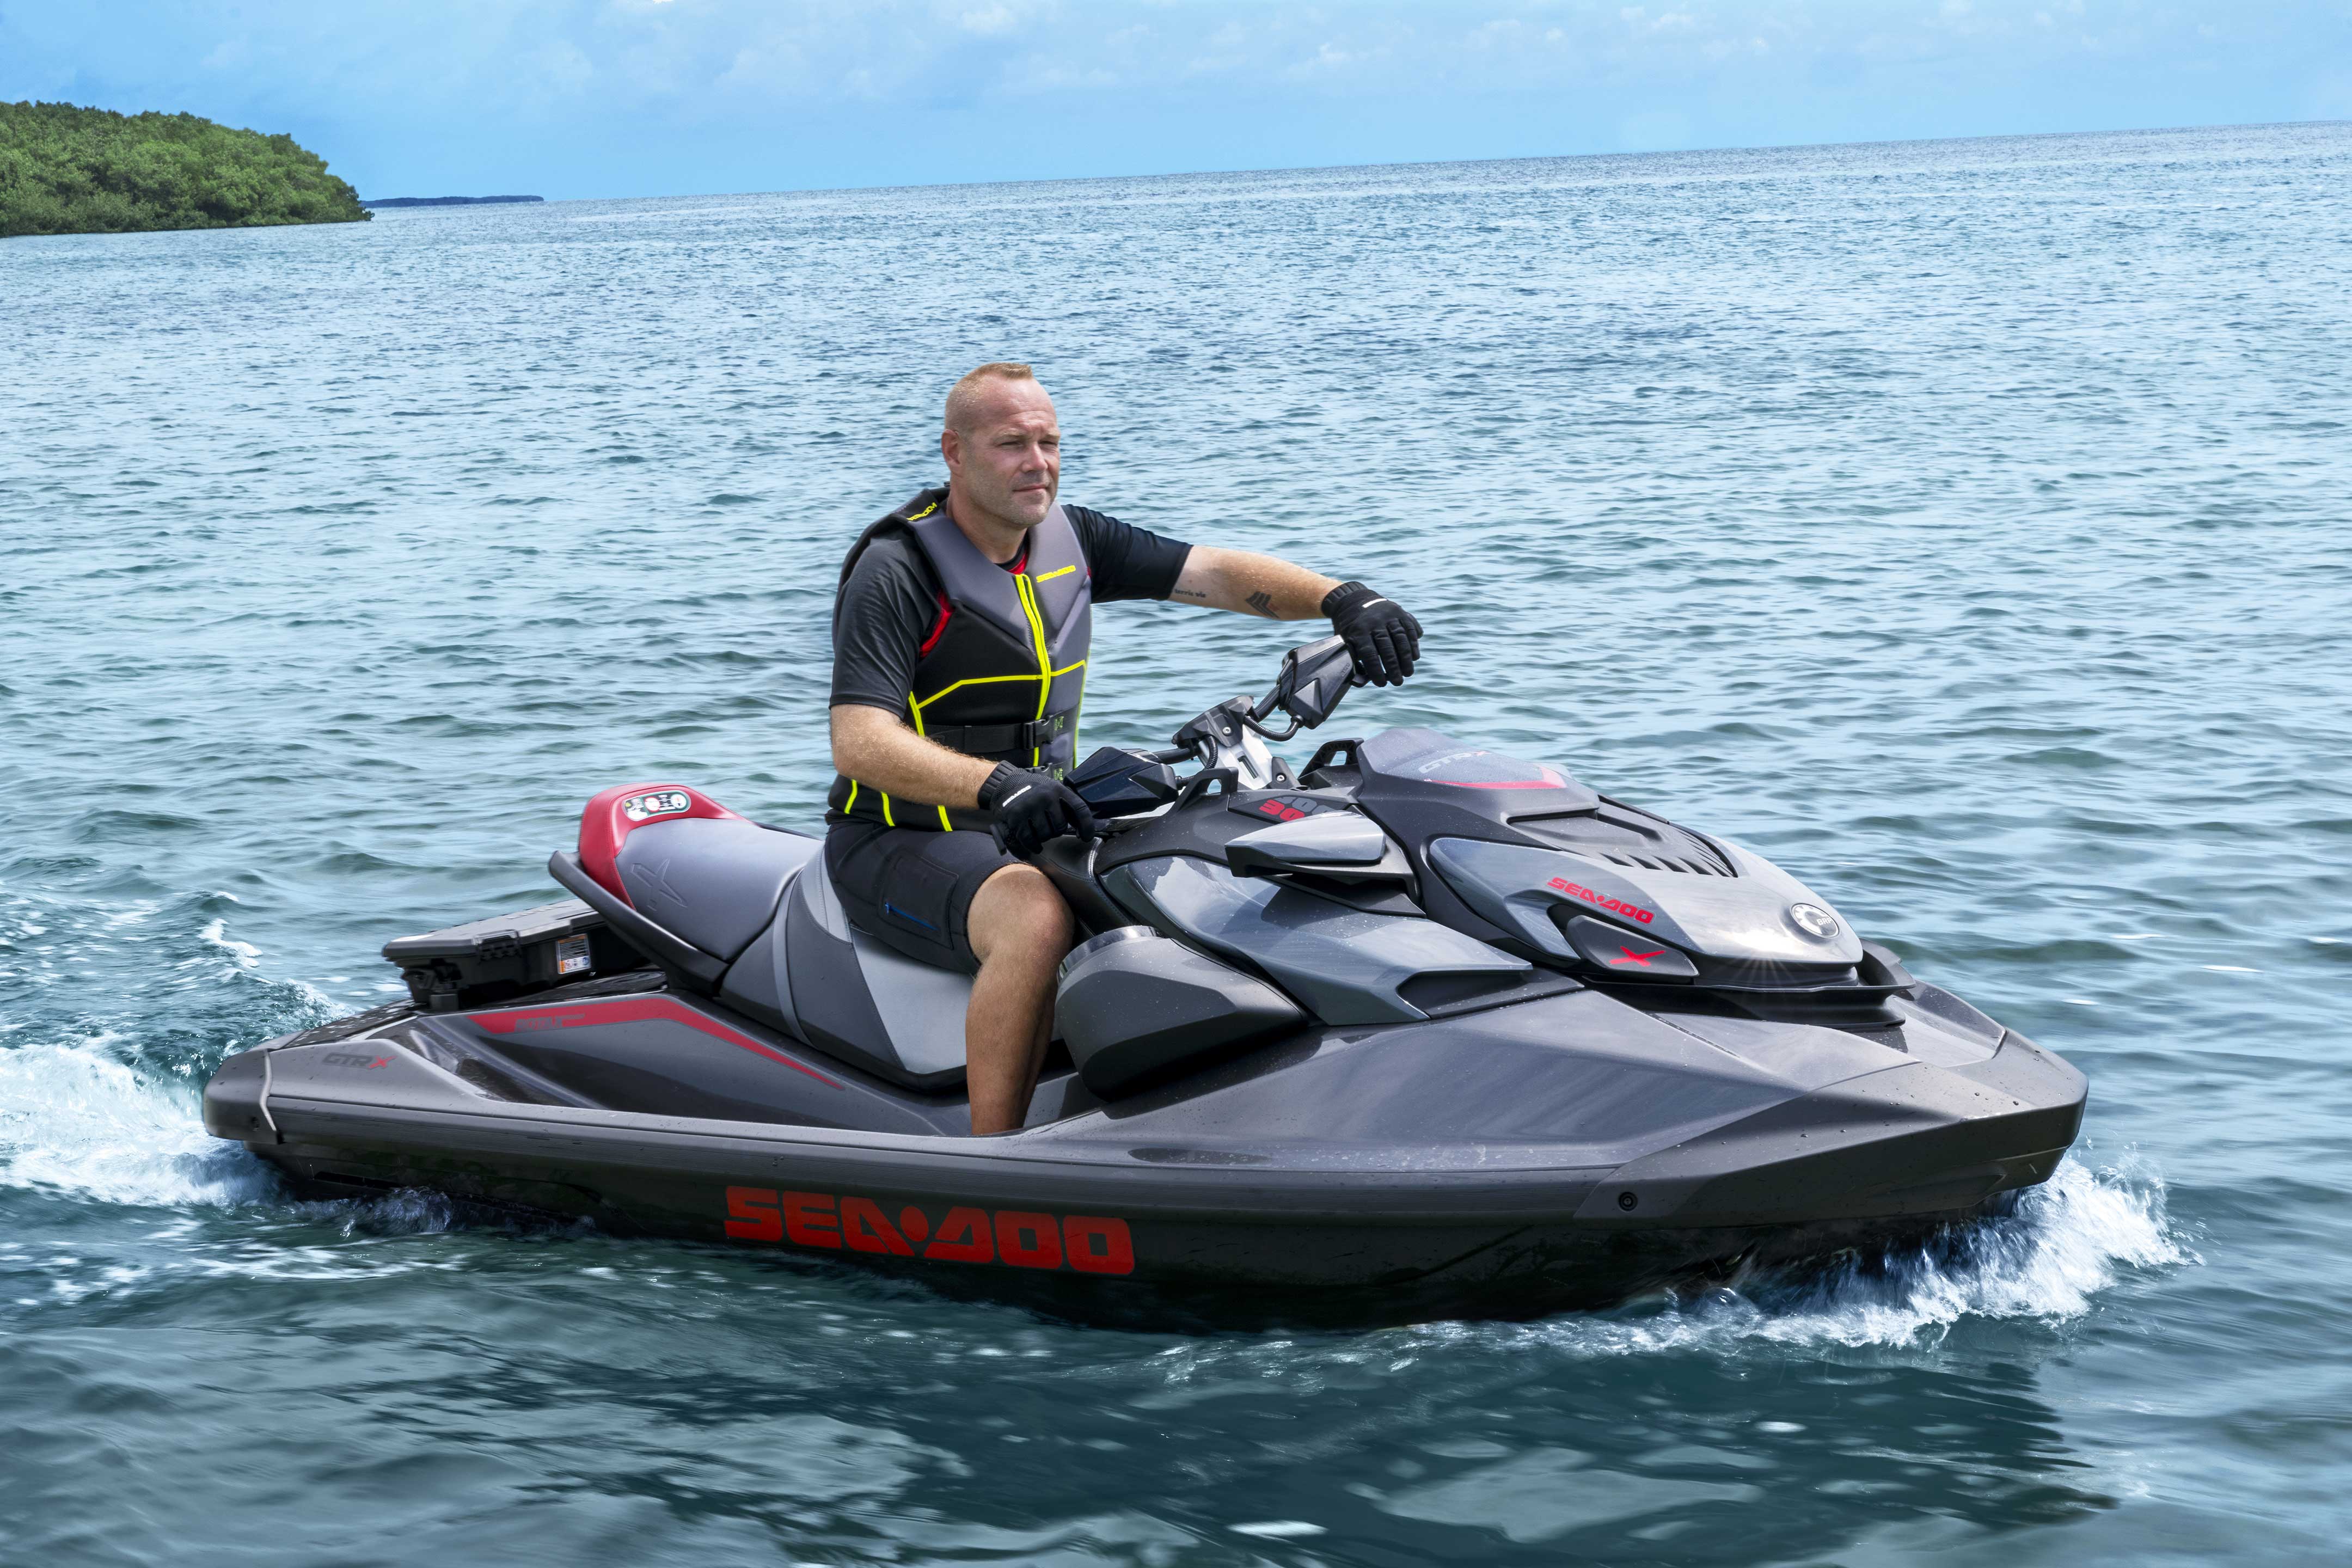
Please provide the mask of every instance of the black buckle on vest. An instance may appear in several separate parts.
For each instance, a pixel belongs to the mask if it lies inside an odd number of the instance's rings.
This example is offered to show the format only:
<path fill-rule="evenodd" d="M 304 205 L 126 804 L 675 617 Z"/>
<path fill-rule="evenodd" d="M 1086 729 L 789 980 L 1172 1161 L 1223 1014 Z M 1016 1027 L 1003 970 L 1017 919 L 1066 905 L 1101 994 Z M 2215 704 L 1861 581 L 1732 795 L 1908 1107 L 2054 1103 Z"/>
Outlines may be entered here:
<path fill-rule="evenodd" d="M 979 757 L 1008 753 L 1040 751 L 1070 731 L 1075 715 L 1067 712 L 1051 715 L 1045 720 L 1015 723 L 939 727 L 926 731 L 928 737 L 953 750 Z"/>

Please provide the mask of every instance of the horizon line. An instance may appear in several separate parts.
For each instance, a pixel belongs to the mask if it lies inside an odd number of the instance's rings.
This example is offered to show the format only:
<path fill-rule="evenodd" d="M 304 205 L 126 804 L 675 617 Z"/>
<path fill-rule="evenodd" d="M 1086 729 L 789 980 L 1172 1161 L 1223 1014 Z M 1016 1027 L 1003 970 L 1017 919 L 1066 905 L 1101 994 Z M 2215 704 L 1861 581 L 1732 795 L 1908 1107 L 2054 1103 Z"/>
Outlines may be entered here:
<path fill-rule="evenodd" d="M 2279 129 L 2307 126 L 2352 125 L 2352 118 L 2326 117 L 2263 121 L 2113 127 L 2084 131 L 1988 132 L 1958 136 L 1904 137 L 1828 142 L 1773 142 L 1645 150 L 1509 155 L 1486 158 L 1410 159 L 1379 163 L 1348 163 L 1222 167 L 993 180 L 953 180 L 872 184 L 849 184 L 726 191 L 681 191 L 654 195 L 540 197 L 540 205 L 572 202 L 621 202 L 968 189 L 1143 180 L 1177 180 L 1223 174 L 1288 174 L 1378 169 L 1431 168 L 1493 163 L 1550 163 L 1686 156 L 1739 152 L 1788 153 L 1873 147 L 1928 146 L 1973 142 L 2062 140 L 2105 136 L 2178 134 L 2203 131 Z M 412 198 L 362 197 L 363 202 Z"/>

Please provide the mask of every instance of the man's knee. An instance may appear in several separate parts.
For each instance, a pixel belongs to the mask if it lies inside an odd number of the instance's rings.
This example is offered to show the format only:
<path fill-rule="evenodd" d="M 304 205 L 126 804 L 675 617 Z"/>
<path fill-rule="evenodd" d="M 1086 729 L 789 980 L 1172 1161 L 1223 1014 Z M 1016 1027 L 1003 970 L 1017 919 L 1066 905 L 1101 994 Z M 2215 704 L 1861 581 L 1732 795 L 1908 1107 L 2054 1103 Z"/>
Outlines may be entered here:
<path fill-rule="evenodd" d="M 1076 924 L 1066 903 L 1045 874 L 1034 866 L 1022 864 L 1004 867 L 988 879 L 974 900 L 970 923 L 973 951 L 983 960 L 1010 947 L 1049 952 L 1056 958 L 1075 942 Z"/>

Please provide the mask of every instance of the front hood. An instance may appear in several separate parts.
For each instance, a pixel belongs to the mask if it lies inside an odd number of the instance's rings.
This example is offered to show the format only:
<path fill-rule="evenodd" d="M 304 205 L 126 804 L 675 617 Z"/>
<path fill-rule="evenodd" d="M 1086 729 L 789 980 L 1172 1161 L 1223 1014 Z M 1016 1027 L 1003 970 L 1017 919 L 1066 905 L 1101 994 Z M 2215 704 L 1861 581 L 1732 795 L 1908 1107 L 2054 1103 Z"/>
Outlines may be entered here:
<path fill-rule="evenodd" d="M 1725 877 L 1624 866 L 1574 853 L 1459 837 L 1438 837 L 1427 845 L 1428 864 L 1475 913 L 1547 953 L 1575 960 L 1580 957 L 1563 928 L 1570 917 L 1582 915 L 1717 963 L 1758 967 L 1759 975 L 1785 968 L 1792 981 L 1859 963 L 1863 946 L 1850 926 L 1826 901 L 1768 860 L 1727 840 L 1712 839 L 1731 859 L 1736 875 Z M 1816 934 L 1801 922 L 1801 906 L 1828 916 L 1827 934 Z"/>

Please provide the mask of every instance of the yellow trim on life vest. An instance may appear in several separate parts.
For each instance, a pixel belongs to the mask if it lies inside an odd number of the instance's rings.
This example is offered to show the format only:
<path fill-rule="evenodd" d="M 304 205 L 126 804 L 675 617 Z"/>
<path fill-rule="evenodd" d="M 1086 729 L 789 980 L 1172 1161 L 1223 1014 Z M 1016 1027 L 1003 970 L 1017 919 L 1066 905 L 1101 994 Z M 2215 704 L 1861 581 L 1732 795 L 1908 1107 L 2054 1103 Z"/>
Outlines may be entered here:
<path fill-rule="evenodd" d="M 934 501 L 920 510 L 908 515 L 906 521 L 910 521 L 919 520 L 928 516 L 938 510 L 939 502 Z"/>
<path fill-rule="evenodd" d="M 920 707 L 910 691 L 909 696 L 910 708 L 915 731 L 919 736 L 924 735 L 925 731 Z M 942 805 L 936 807 L 943 831 L 952 831 L 952 826 L 946 807 Z"/>
<path fill-rule="evenodd" d="M 1033 580 L 1038 584 L 1054 580 L 1063 575 L 1073 573 L 1077 569 L 1074 563 L 1046 574 Z"/>
<path fill-rule="evenodd" d="M 1012 676 L 971 678 L 954 683 L 928 697 L 909 699 L 916 709 L 926 706 L 966 686 L 1013 681 L 1024 681 L 1040 679 L 1034 673 Z M 1068 666 L 1051 671 L 1049 680 L 1085 668 L 1088 661 L 1081 659 Z"/>
<path fill-rule="evenodd" d="M 1043 721 L 1050 700 L 1053 674 L 1046 635 L 1035 597 L 1034 584 L 1026 575 L 1016 575 L 1015 580 L 1024 611 L 1032 628 L 1039 668 L 1040 691 L 1034 721 Z M 1042 761 L 1042 748 L 1033 748 L 1033 765 Z"/>
<path fill-rule="evenodd" d="M 850 791 L 842 809 L 845 816 L 853 813 L 861 785 L 858 780 L 852 779 Z M 887 826 L 895 826 L 888 792 L 877 792 L 881 795 L 882 813 Z"/>

